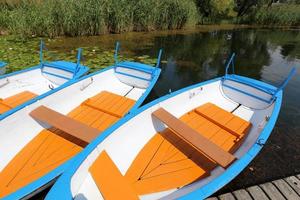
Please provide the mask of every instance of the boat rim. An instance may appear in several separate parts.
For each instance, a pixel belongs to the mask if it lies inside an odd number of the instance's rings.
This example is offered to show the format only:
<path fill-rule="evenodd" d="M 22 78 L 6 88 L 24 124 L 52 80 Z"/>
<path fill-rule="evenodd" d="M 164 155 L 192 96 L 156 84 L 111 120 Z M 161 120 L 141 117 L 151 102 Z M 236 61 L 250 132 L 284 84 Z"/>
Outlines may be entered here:
<path fill-rule="evenodd" d="M 144 111 L 153 106 L 159 103 L 189 90 L 209 84 L 217 81 L 221 81 L 224 76 L 222 76 L 186 87 L 173 92 L 163 96 L 148 103 L 123 118 L 115 124 L 106 130 L 84 149 L 81 153 L 76 156 L 72 162 L 72 164 L 65 173 L 62 174 L 54 185 L 51 189 L 45 199 L 51 199 L 58 195 L 62 197 L 69 198 L 73 196 L 71 190 L 71 178 L 76 172 L 79 167 L 85 160 L 90 153 L 103 141 L 111 134 L 125 123 Z M 275 94 L 276 100 L 274 101 L 275 105 L 269 120 L 265 127 L 259 135 L 256 143 L 252 145 L 250 149 L 239 159 L 232 164 L 226 171 L 202 187 L 195 190 L 179 198 L 180 199 L 186 199 L 205 198 L 222 187 L 230 181 L 240 173 L 254 158 L 260 151 L 270 135 L 278 117 L 281 106 L 282 100 L 282 89 Z M 274 89 L 276 87 L 268 83 L 243 76 L 234 75 L 256 84 L 262 85 L 262 86 Z"/>

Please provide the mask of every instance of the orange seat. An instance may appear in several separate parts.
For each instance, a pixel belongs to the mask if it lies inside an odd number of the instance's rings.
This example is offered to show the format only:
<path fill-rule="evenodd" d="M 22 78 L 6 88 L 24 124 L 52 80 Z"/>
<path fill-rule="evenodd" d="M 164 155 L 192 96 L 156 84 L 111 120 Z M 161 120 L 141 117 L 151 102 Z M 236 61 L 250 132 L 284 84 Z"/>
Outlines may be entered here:
<path fill-rule="evenodd" d="M 10 106 L 5 104 L 1 98 L 0 101 L 0 114 L 2 114 L 6 112 L 11 109 L 13 108 L 11 107 Z"/>
<path fill-rule="evenodd" d="M 211 103 L 207 103 L 195 109 L 196 112 L 207 119 L 219 126 L 223 129 L 231 133 L 239 138 L 243 136 L 251 127 L 251 123 L 246 121 L 239 117 L 234 115 L 231 113 L 222 109 L 215 105 Z"/>
<path fill-rule="evenodd" d="M 130 109 L 133 106 L 135 102 L 134 100 L 118 95 L 104 91 L 100 94 L 86 100 L 83 104 L 90 107 L 94 108 L 106 113 L 120 118 L 124 116 Z"/>
<path fill-rule="evenodd" d="M 127 171 L 125 176 L 133 186 L 139 195 L 179 188 L 184 186 L 209 175 L 211 170 L 215 168 L 217 164 L 204 154 L 200 154 L 195 148 L 175 134 L 168 127 L 160 133 L 155 134 L 139 153 Z M 226 129 L 223 130 L 224 126 L 229 127 L 228 122 L 221 126 L 219 118 L 215 119 L 212 115 L 212 120 L 198 112 L 207 107 L 210 106 L 205 104 L 194 110 L 183 115 L 180 119 L 200 134 L 229 153 L 233 153 L 240 145 L 242 140 L 251 127 L 246 128 L 238 138 Z M 242 126 L 246 121 L 239 119 L 237 126 Z M 236 118 L 233 114 L 229 113 L 232 119 Z M 218 107 L 217 109 L 222 111 L 224 110 Z M 204 114 L 211 114 L 210 111 Z M 252 125 L 248 122 L 247 122 L 248 126 Z M 242 129 L 234 129 L 239 131 Z M 213 122 L 218 121 L 218 123 Z"/>
<path fill-rule="evenodd" d="M 67 136 L 63 131 L 53 127 L 47 130 L 43 130 L 24 147 L 10 162 L 0 173 L 0 198 L 5 196 L 41 177 L 57 167 L 81 151 L 83 144 Z M 89 126 L 97 129 L 101 132 L 116 122 L 119 118 L 101 111 L 99 109 L 81 104 L 81 105 L 72 110 L 67 116 Z M 118 97 L 118 101 L 116 101 L 114 105 L 119 106 L 122 111 L 125 111 L 122 107 L 124 100 L 128 98 L 113 94 L 111 95 Z M 94 97 L 102 98 L 102 95 L 106 95 L 110 92 L 101 92 Z M 116 113 L 121 113 L 117 108 Z M 91 98 L 92 103 L 95 98 Z M 130 102 L 134 101 L 130 99 Z M 98 105 L 101 106 L 100 102 Z"/>
<path fill-rule="evenodd" d="M 103 197 L 108 200 L 117 200 L 121 199 L 132 200 L 137 200 L 139 199 L 137 195 L 129 183 L 123 176 L 117 167 L 113 162 L 109 156 L 105 151 L 103 151 L 89 169 L 90 172 L 99 190 L 100 190 Z"/>
<path fill-rule="evenodd" d="M 16 107 L 37 96 L 37 95 L 29 91 L 25 91 L 20 93 L 19 93 L 10 97 L 6 98 L 2 100 L 0 100 L 0 114 L 1 114 L 11 109 Z"/>

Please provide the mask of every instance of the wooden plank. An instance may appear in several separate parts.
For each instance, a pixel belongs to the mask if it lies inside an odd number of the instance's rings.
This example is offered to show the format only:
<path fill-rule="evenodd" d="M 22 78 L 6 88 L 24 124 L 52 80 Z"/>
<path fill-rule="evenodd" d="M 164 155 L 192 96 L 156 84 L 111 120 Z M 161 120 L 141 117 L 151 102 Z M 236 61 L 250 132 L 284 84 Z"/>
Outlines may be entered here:
<path fill-rule="evenodd" d="M 300 200 L 300 198 L 297 194 L 283 179 L 279 179 L 279 180 L 274 181 L 271 183 L 275 184 L 275 185 L 285 197 L 286 198 L 289 200 Z"/>
<path fill-rule="evenodd" d="M 203 153 L 209 157 L 220 165 L 225 168 L 229 166 L 231 163 L 235 161 L 236 157 L 233 155 L 224 150 L 220 147 L 209 140 L 200 134 L 192 128 L 180 120 L 164 109 L 160 108 L 151 114 L 154 116 L 164 123 L 179 137 L 183 139 L 194 147 L 198 152 Z"/>
<path fill-rule="evenodd" d="M 249 194 L 246 190 L 242 189 L 238 190 L 237 190 L 233 192 L 234 196 L 239 200 L 252 200 L 251 196 Z"/>
<path fill-rule="evenodd" d="M 79 140 L 86 145 L 89 143 L 100 134 L 99 130 L 88 126 L 80 122 L 62 114 L 48 108 L 44 106 L 41 106 L 35 109 L 36 110 L 31 111 L 30 116 L 37 120 L 46 123 L 59 129 L 66 133 L 66 138 L 67 140 L 68 136 L 73 137 Z M 59 135 L 63 137 L 65 136 L 63 135 Z"/>
<path fill-rule="evenodd" d="M 290 176 L 290 177 L 285 178 L 285 180 L 294 190 L 299 196 L 300 194 L 300 180 L 294 176 Z"/>
<path fill-rule="evenodd" d="M 219 199 L 222 200 L 235 200 L 235 197 L 230 193 L 226 193 L 221 195 L 220 194 Z"/>
<path fill-rule="evenodd" d="M 121 173 L 118 168 L 113 161 L 106 152 L 107 151 L 103 151 L 94 162 L 89 169 L 90 173 L 91 173 L 94 180 L 104 199 L 116 199 L 137 200 L 139 199 L 137 194 L 134 190 L 132 186 L 127 180 Z"/>
<path fill-rule="evenodd" d="M 247 190 L 253 198 L 255 200 L 269 200 L 269 198 L 267 196 L 260 187 L 256 186 L 252 186 L 252 187 L 247 188 Z"/>
<path fill-rule="evenodd" d="M 271 200 L 285 200 L 285 199 L 278 189 L 270 182 L 262 184 L 260 186 L 263 190 L 268 196 Z"/>
<path fill-rule="evenodd" d="M 300 180 L 300 174 L 298 175 L 295 176 Z"/>
<path fill-rule="evenodd" d="M 218 198 L 216 197 L 210 197 L 205 200 L 218 200 Z"/>

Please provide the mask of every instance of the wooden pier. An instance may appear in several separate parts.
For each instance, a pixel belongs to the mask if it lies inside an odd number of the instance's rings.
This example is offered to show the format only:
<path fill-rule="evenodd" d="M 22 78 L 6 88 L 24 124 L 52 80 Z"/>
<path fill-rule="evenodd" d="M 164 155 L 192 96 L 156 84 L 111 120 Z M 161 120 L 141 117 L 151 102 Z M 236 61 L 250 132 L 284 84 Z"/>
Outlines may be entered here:
<path fill-rule="evenodd" d="M 287 200 L 300 200 L 300 173 L 299 175 L 291 176 L 286 178 L 273 181 L 262 184 L 249 187 L 245 189 L 241 189 L 230 193 L 223 194 L 217 197 L 211 197 L 206 200 Z"/>

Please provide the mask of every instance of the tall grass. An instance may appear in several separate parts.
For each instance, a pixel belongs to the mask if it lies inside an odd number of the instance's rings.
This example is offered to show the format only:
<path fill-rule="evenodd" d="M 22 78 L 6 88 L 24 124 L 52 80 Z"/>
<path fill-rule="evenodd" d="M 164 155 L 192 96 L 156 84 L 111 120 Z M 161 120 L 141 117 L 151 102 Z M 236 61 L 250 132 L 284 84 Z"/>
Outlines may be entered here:
<path fill-rule="evenodd" d="M 262 7 L 257 10 L 249 15 L 244 17 L 240 19 L 239 23 L 246 23 L 262 25 L 279 26 L 299 26 L 300 24 L 300 5 L 294 4 L 289 4 L 285 5 L 276 5 L 269 7 Z"/>
<path fill-rule="evenodd" d="M 168 29 L 177 29 L 189 25 L 195 25 L 198 20 L 198 14 L 196 6 L 193 0 L 101 0 L 51 0 L 35 1 L 21 0 L 17 3 L 11 4 L 4 3 L 0 4 L 1 9 L 0 16 L 0 28 L 4 28 L 12 33 L 27 36 L 35 35 L 42 36 L 48 36 L 52 37 L 62 35 L 72 36 L 83 35 L 96 35 L 104 33 L 119 33 L 127 31 L 142 31 Z"/>

